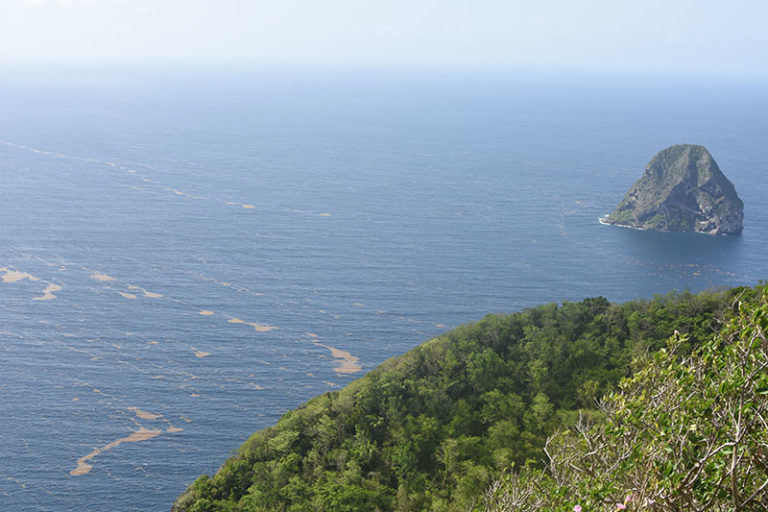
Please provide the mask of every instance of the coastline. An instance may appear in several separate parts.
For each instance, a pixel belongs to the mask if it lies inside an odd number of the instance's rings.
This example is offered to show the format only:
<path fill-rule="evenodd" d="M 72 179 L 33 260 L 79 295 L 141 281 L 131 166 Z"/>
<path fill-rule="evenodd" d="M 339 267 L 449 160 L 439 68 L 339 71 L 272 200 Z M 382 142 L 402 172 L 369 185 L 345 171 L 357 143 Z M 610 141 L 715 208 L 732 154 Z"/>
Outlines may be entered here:
<path fill-rule="evenodd" d="M 690 233 L 711 236 L 739 236 L 742 232 L 734 233 L 712 233 L 694 230 L 690 231 L 676 231 L 654 230 L 632 226 L 625 224 L 611 222 L 607 221 L 607 216 L 598 217 L 598 222 L 602 225 L 611 226 L 615 226 L 630 229 L 641 231 L 653 231 L 669 233 Z"/>
<path fill-rule="evenodd" d="M 607 216 L 603 216 L 598 218 L 598 222 L 603 225 L 610 226 L 614 226 L 641 231 L 648 231 L 648 229 L 633 226 L 624 224 L 611 222 L 607 221 Z"/>

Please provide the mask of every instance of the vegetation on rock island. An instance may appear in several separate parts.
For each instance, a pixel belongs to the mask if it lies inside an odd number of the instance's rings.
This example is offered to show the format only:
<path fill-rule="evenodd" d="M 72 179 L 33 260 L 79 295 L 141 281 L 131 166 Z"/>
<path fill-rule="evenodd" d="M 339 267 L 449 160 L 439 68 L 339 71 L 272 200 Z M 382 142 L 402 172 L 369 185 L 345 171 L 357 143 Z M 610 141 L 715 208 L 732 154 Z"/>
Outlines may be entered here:
<path fill-rule="evenodd" d="M 642 176 L 629 190 L 614 212 L 602 219 L 602 223 L 660 231 L 692 231 L 710 234 L 739 234 L 743 228 L 743 204 L 733 185 L 722 172 L 709 152 L 702 146 L 681 143 L 661 151 L 649 162 Z"/>
<path fill-rule="evenodd" d="M 462 326 L 387 362 L 342 390 L 326 393 L 285 414 L 274 426 L 254 434 L 213 476 L 200 476 L 174 504 L 174 511 L 251 511 L 466 510 L 470 509 L 519 510 L 505 506 L 528 492 L 528 510 L 616 509 L 653 501 L 662 509 L 675 485 L 689 484 L 695 492 L 687 503 L 702 503 L 711 496 L 720 501 L 725 483 L 736 487 L 741 501 L 755 490 L 752 473 L 763 475 L 765 451 L 742 444 L 721 447 L 706 444 L 733 429 L 733 424 L 709 422 L 718 414 L 731 414 L 744 382 L 729 351 L 738 349 L 736 332 L 747 332 L 744 313 L 735 320 L 737 304 L 758 304 L 766 286 L 699 293 L 676 293 L 615 305 L 600 297 L 576 303 L 548 304 L 507 315 L 490 315 L 473 324 Z M 702 402 L 687 391 L 701 388 L 717 376 Z M 746 424 L 759 412 L 740 406 Z M 746 465 L 738 470 L 722 469 L 731 460 Z M 593 453 L 588 444 L 597 441 L 602 451 Z M 659 353 L 675 331 L 672 346 Z M 667 445 L 657 433 L 670 434 Z M 676 458 L 663 459 L 669 449 Z M 645 368 L 636 361 L 650 359 Z M 663 386 L 655 391 L 654 378 Z"/>

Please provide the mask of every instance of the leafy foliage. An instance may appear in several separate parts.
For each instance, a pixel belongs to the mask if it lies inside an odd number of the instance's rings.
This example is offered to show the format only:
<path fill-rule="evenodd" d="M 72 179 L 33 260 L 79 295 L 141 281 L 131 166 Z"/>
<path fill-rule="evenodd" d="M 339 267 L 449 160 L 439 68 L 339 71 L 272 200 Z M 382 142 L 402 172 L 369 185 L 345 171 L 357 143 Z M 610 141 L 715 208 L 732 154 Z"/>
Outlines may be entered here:
<path fill-rule="evenodd" d="M 602 416 L 583 415 L 575 428 L 550 437 L 545 448 L 549 461 L 545 469 L 528 468 L 518 475 L 510 474 L 495 482 L 486 494 L 484 508 L 487 512 L 553 510 L 628 510 L 755 511 L 768 509 L 768 299 L 757 306 L 741 304 L 739 314 L 719 335 L 695 348 L 691 355 L 684 357 L 678 353 L 688 337 L 677 333 L 669 339 L 667 347 L 646 358 L 633 376 L 622 381 L 619 392 L 608 397 L 601 405 Z"/>
<path fill-rule="evenodd" d="M 596 399 L 613 390 L 620 379 L 629 375 L 632 359 L 662 347 L 667 336 L 676 329 L 688 336 L 679 348 L 683 353 L 711 336 L 720 327 L 719 319 L 728 313 L 738 293 L 744 301 L 758 293 L 752 288 L 698 294 L 678 293 L 614 306 L 602 298 L 587 299 L 580 303 L 548 304 L 509 315 L 489 315 L 477 323 L 463 326 L 390 360 L 342 390 L 323 394 L 283 416 L 274 426 L 253 435 L 213 477 L 201 476 L 176 502 L 174 510 L 194 512 L 228 510 L 258 511 L 353 510 L 467 510 L 505 467 L 541 461 L 547 436 L 557 429 L 577 423 L 580 408 L 594 408 Z"/>

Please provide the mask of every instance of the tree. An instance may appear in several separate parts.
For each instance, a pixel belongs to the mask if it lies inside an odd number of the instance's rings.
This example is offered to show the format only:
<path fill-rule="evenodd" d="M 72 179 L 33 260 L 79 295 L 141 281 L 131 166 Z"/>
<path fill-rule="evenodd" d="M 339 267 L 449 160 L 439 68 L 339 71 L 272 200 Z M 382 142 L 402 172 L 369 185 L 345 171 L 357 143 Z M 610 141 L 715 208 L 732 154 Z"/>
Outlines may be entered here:
<path fill-rule="evenodd" d="M 768 303 L 765 297 L 759 305 L 739 304 L 739 313 L 718 336 L 700 345 L 688 357 L 678 354 L 689 338 L 676 332 L 668 341 L 668 345 L 643 362 L 632 377 L 621 381 L 620 392 L 608 396 L 600 405 L 601 416 L 583 414 L 575 428 L 551 436 L 546 443 L 547 466 L 543 469 L 525 468 L 518 474 L 508 473 L 494 483 L 486 493 L 483 508 L 487 511 L 591 510 L 704 511 L 720 510 L 753 511 L 768 509 Z"/>

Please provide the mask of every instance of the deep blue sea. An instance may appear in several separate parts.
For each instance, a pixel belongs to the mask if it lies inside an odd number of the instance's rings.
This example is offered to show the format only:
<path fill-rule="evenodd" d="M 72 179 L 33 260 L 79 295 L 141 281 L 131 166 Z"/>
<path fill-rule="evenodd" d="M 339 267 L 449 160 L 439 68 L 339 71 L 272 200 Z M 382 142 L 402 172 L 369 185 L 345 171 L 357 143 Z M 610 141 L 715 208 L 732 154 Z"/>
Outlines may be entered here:
<path fill-rule="evenodd" d="M 5 511 L 164 511 L 196 476 L 213 471 L 253 432 L 271 425 L 283 413 L 318 394 L 342 387 L 389 358 L 462 323 L 539 304 L 601 295 L 617 302 L 669 291 L 752 284 L 768 276 L 768 88 L 749 81 L 541 74 L 429 72 L 415 70 L 139 69 L 126 71 L 4 69 L 0 81 L 0 508 Z M 597 218 L 611 211 L 657 151 L 677 143 L 704 144 L 745 202 L 744 233 L 737 237 L 651 233 L 601 225 Z"/>

